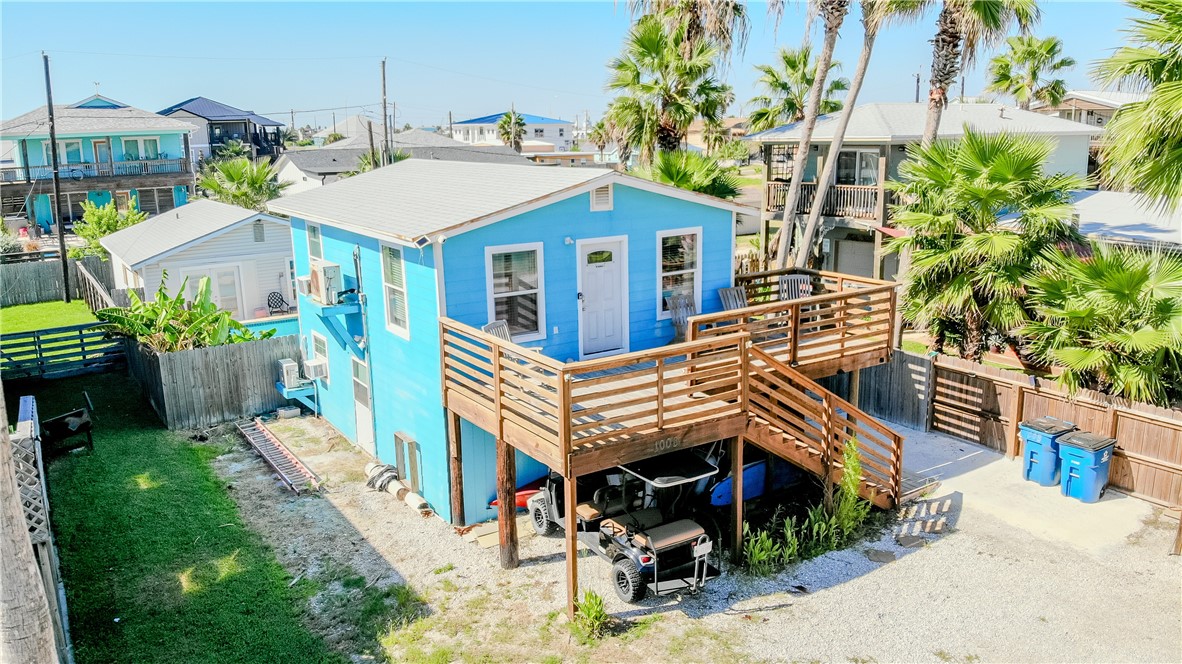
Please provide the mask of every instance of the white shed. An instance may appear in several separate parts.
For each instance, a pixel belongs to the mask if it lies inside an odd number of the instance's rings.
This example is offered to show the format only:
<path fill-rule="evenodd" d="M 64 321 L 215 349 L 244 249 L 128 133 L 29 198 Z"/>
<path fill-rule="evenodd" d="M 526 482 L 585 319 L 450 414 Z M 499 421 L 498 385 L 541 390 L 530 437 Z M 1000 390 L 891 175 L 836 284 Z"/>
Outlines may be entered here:
<path fill-rule="evenodd" d="M 198 199 L 105 237 L 100 241 L 111 255 L 116 288 L 143 288 L 147 297 L 152 299 L 166 271 L 172 293 L 188 277 L 190 294 L 194 292 L 201 277 L 211 277 L 213 298 L 219 306 L 233 312 L 236 320 L 246 320 L 268 316 L 269 296 L 276 292 L 285 303 L 295 303 L 290 225 L 287 220 L 264 213 L 205 199 Z"/>

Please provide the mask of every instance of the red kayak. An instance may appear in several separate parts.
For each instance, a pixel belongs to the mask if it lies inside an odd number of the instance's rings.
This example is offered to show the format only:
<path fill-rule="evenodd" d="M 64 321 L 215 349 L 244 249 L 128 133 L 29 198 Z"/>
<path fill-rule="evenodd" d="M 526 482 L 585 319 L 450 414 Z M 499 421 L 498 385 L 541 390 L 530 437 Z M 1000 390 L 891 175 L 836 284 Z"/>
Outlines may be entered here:
<path fill-rule="evenodd" d="M 515 502 L 518 509 L 528 509 L 528 499 L 540 491 L 546 480 L 546 476 L 544 476 L 517 489 Z M 499 500 L 495 499 L 489 503 L 490 507 L 497 508 L 499 505 Z"/>

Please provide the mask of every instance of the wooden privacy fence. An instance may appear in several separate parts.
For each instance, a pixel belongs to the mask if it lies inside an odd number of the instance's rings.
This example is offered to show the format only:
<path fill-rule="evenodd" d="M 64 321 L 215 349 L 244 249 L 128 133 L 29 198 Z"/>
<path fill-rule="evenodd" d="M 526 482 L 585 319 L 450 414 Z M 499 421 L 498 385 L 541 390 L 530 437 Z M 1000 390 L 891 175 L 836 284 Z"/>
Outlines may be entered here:
<path fill-rule="evenodd" d="M 131 301 L 128 294 L 132 290 L 142 299 L 144 295 L 144 289 L 112 289 L 101 279 L 93 274 L 85 265 L 80 263 L 77 267 L 78 282 L 77 286 L 79 295 L 93 312 L 106 308 L 129 306 Z"/>
<path fill-rule="evenodd" d="M 4 307 L 64 299 L 62 266 L 58 260 L 42 260 L 44 261 L 0 264 L 0 307 Z M 108 290 L 114 285 L 110 263 L 96 256 L 87 256 L 80 261 L 74 260 L 68 261 L 70 272 L 71 297 L 81 297 L 80 280 L 77 269 L 80 264 L 85 265 L 89 273 Z"/>
<path fill-rule="evenodd" d="M 122 339 L 108 337 L 92 323 L 60 327 L 35 331 L 0 335 L 0 377 L 6 380 L 25 378 L 60 378 L 88 373 L 102 372 L 122 367 L 126 361 L 125 347 Z"/>
<path fill-rule="evenodd" d="M 896 350 L 890 362 L 862 370 L 857 405 L 871 415 L 925 430 L 933 430 L 985 446 L 1015 458 L 1023 453 L 1018 423 L 1047 415 L 1073 422 L 1078 428 L 1118 439 L 1110 474 L 1110 486 L 1129 494 L 1164 506 L 1182 504 L 1182 411 L 1129 401 L 1090 390 L 1081 390 L 1072 398 L 1052 380 L 1037 378 L 1021 373 L 945 356 L 933 359 Z M 823 379 L 820 383 L 839 394 L 848 394 L 848 375 Z"/>
<path fill-rule="evenodd" d="M 289 403 L 276 391 L 277 361 L 284 358 L 300 359 L 299 336 L 289 335 L 262 340 L 167 353 L 157 353 L 133 340 L 126 340 L 129 370 L 144 390 L 154 410 L 169 429 L 205 428 L 274 410 Z"/>

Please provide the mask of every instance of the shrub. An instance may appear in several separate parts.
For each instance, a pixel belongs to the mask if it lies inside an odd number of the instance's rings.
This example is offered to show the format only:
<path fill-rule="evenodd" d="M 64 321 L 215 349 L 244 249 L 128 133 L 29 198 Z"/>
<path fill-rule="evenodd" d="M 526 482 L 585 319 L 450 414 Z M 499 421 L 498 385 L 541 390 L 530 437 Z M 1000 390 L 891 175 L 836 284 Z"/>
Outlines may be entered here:
<path fill-rule="evenodd" d="M 596 640 L 604 635 L 611 620 L 611 616 L 607 611 L 603 597 L 594 591 L 587 589 L 581 598 L 576 599 L 575 604 L 576 611 L 574 621 L 572 626 L 583 641 Z"/>
<path fill-rule="evenodd" d="M 767 530 L 760 530 L 754 533 L 750 529 L 749 525 L 744 523 L 744 534 L 743 557 L 745 567 L 748 572 L 757 576 L 768 576 L 775 572 L 782 556 L 782 548 L 780 543 L 775 541 Z"/>
<path fill-rule="evenodd" d="M 18 253 L 23 251 L 24 244 L 21 239 L 6 232 L 0 229 L 0 254 Z"/>
<path fill-rule="evenodd" d="M 781 547 L 781 559 L 785 565 L 790 564 L 798 559 L 801 553 L 801 544 L 797 525 L 795 517 L 787 517 L 783 522 L 783 541 Z"/>
<path fill-rule="evenodd" d="M 810 508 L 802 525 L 800 534 L 801 546 L 804 557 L 811 558 L 838 549 L 840 545 L 839 532 L 835 520 L 825 509 L 822 504 Z"/>
<path fill-rule="evenodd" d="M 856 438 L 851 438 L 843 449 L 843 474 L 837 490 L 832 517 L 833 525 L 836 530 L 838 538 L 843 542 L 849 539 L 856 533 L 870 513 L 871 504 L 860 497 L 859 488 L 862 471 Z"/>
<path fill-rule="evenodd" d="M 135 225 L 145 220 L 148 214 L 136 208 L 136 198 L 131 197 L 128 212 L 120 212 L 113 201 L 100 207 L 89 200 L 82 202 L 83 220 L 74 225 L 74 233 L 86 241 L 86 246 L 71 248 L 68 253 L 70 258 L 79 258 L 90 255 L 99 256 L 106 260 L 107 253 L 100 243 L 101 239 L 115 232 Z"/>

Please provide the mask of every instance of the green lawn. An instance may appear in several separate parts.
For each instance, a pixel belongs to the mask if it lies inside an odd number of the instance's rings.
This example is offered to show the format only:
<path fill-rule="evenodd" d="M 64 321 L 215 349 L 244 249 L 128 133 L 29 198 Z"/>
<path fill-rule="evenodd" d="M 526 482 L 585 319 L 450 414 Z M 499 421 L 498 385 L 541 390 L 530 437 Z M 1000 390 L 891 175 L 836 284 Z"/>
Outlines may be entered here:
<path fill-rule="evenodd" d="M 50 416 L 79 405 L 81 391 L 87 389 L 96 407 L 95 452 L 80 452 L 52 462 L 48 469 L 52 520 L 60 554 L 78 664 L 106 662 L 346 662 L 301 623 L 301 614 L 316 584 L 305 580 L 289 587 L 291 579 L 259 537 L 245 528 L 234 503 L 208 463 L 225 449 L 209 444 L 199 444 L 163 429 L 129 377 L 115 373 L 44 382 L 35 390 L 41 415 Z M 9 417 L 15 418 L 18 397 L 29 390 L 5 385 Z"/>
<path fill-rule="evenodd" d="M 0 308 L 0 334 L 30 331 L 92 322 L 96 320 L 83 300 L 73 300 L 68 304 L 59 300 L 32 304 Z"/>

